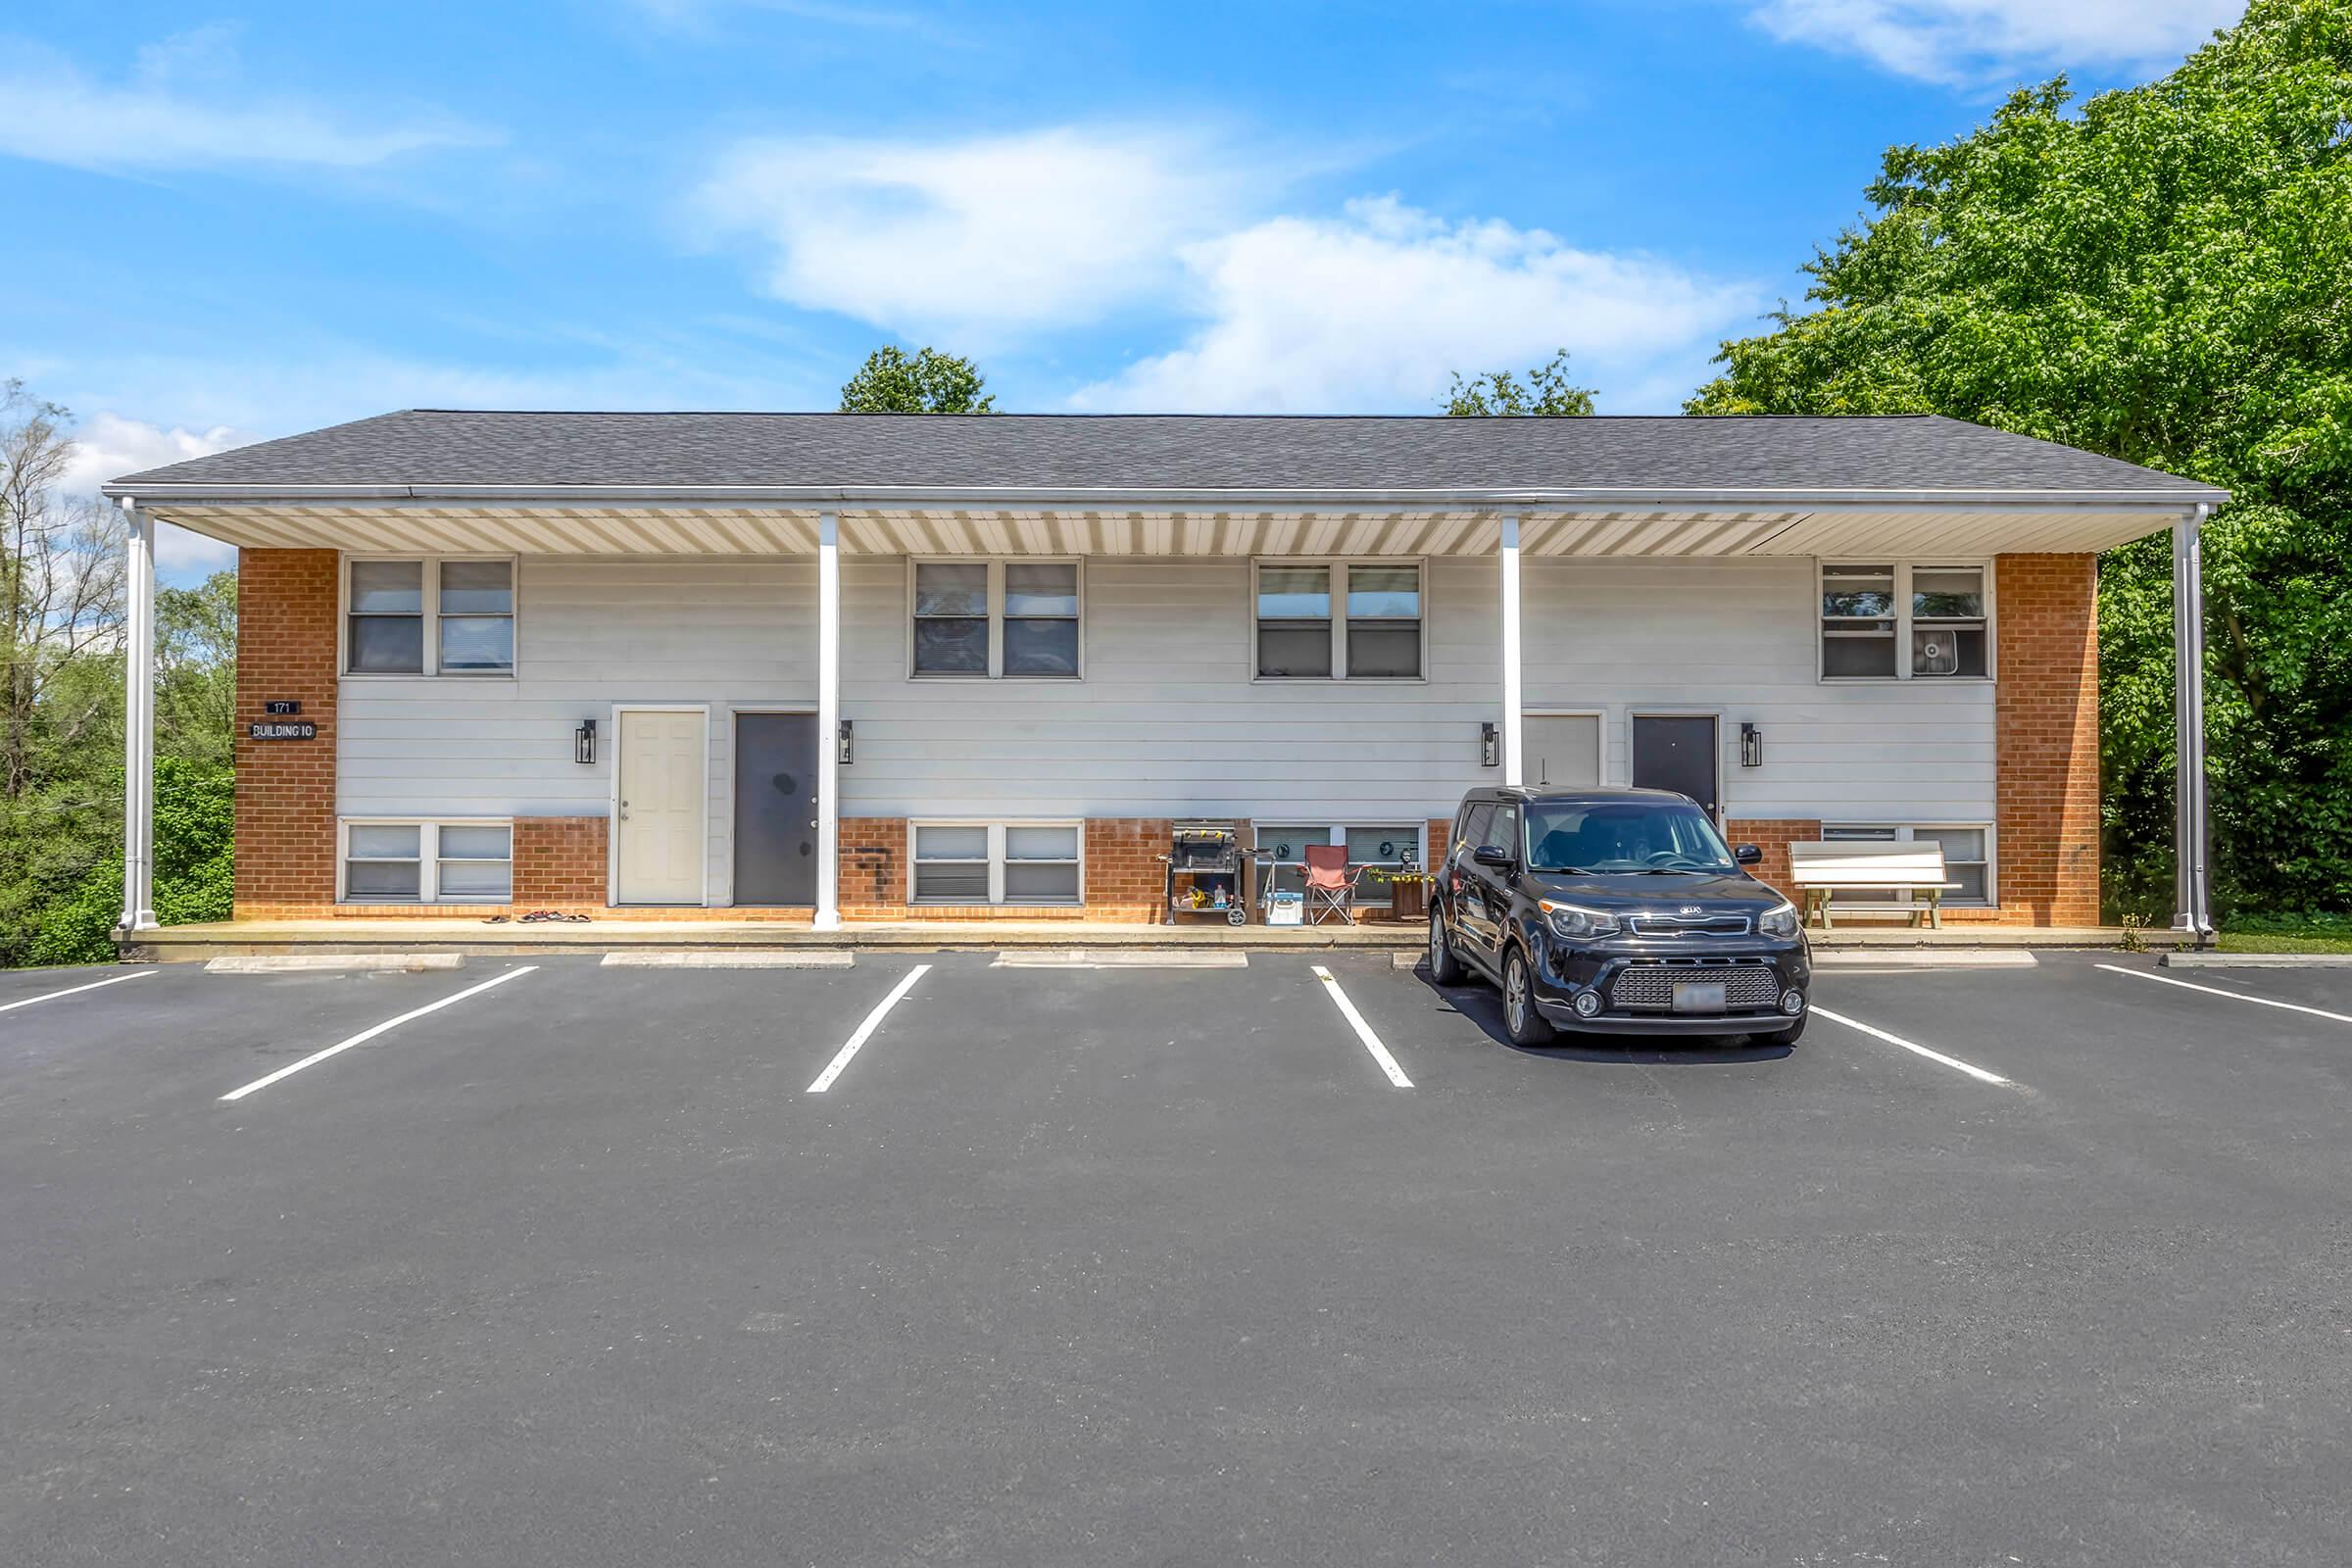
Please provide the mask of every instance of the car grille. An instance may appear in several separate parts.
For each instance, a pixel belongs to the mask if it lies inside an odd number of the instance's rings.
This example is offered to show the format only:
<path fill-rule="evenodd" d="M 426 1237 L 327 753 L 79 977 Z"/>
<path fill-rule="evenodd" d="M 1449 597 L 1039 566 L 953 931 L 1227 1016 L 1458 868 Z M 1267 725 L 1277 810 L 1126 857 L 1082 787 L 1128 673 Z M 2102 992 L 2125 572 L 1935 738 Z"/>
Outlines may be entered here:
<path fill-rule="evenodd" d="M 1632 932 L 1640 936 L 1722 935 L 1735 936 L 1747 934 L 1750 928 L 1749 917 L 1742 915 L 1703 916 L 1683 917 L 1660 915 L 1638 915 L 1629 921 Z"/>
<path fill-rule="evenodd" d="M 1671 1006 L 1675 980 L 1724 983 L 1728 1010 L 1766 1008 L 1776 1006 L 1780 991 L 1778 975 L 1771 965 L 1732 960 L 1688 959 L 1632 964 L 1620 971 L 1609 986 L 1611 1006 L 1627 1010 L 1663 1009 Z"/>

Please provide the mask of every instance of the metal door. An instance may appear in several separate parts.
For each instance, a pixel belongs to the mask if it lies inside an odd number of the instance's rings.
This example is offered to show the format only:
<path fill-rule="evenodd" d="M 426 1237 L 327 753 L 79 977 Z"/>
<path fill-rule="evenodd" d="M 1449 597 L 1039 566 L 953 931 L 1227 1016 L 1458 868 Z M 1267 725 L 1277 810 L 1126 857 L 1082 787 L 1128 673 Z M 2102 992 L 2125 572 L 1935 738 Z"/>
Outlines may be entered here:
<path fill-rule="evenodd" d="M 816 788 L 817 737 L 815 715 L 801 713 L 740 713 L 736 715 L 734 790 L 734 903 L 739 906 L 811 906 L 815 903 L 817 872 Z"/>
<path fill-rule="evenodd" d="M 1600 784 L 1600 729 L 1598 716 L 1591 714 L 1528 714 L 1522 718 L 1522 770 L 1524 782 L 1538 787 L 1590 788 Z"/>
<path fill-rule="evenodd" d="M 1718 779 L 1720 761 L 1717 718 L 1712 715 L 1635 715 L 1632 720 L 1632 783 L 1637 787 L 1675 791 L 1692 798 L 1713 816 L 1719 817 Z"/>

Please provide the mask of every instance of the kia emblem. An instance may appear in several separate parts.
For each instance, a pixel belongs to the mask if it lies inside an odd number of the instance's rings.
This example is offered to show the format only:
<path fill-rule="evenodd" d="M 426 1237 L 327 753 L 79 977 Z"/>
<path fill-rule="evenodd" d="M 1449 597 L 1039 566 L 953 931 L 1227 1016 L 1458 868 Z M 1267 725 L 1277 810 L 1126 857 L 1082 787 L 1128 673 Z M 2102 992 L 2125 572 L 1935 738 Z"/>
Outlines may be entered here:
<path fill-rule="evenodd" d="M 1678 912 L 1682 915 L 1687 916 L 1698 915 L 1703 912 L 1702 906 L 1695 905 L 1686 905 L 1681 906 Z"/>

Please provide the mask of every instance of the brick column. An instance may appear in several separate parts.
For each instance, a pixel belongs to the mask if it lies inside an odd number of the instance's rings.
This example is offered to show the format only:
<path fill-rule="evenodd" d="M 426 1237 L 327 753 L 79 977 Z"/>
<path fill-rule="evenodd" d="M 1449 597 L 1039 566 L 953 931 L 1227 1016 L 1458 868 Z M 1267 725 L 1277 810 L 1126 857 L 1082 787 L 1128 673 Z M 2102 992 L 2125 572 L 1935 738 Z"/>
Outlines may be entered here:
<path fill-rule="evenodd" d="M 1089 818 L 1085 825 L 1085 914 L 1090 921 L 1153 922 L 1161 919 L 1160 903 L 1165 887 L 1165 866 L 1159 858 L 1168 853 L 1173 825 L 1170 819 Z"/>
<path fill-rule="evenodd" d="M 2096 558 L 2088 554 L 2000 555 L 1995 562 L 1997 647 L 1996 736 L 1998 895 L 2002 923 L 2064 926 L 2095 926 L 2099 915 L 2099 787 L 2096 590 Z"/>
<path fill-rule="evenodd" d="M 838 900 L 844 919 L 903 919 L 907 916 L 908 871 L 907 824 L 905 818 L 844 818 L 840 819 Z"/>
<path fill-rule="evenodd" d="M 1790 878 L 1791 862 L 1788 847 L 1791 842 L 1817 842 L 1821 838 L 1820 821 L 1803 819 L 1729 819 L 1725 825 L 1725 836 L 1735 846 L 1751 843 L 1763 850 L 1763 861 L 1751 869 L 1754 875 L 1802 907 L 1802 901 Z"/>
<path fill-rule="evenodd" d="M 330 550 L 243 549 L 239 553 L 234 759 L 235 786 L 234 915 L 242 919 L 276 913 L 317 913 L 335 897 L 338 553 Z M 264 704 L 280 699 L 300 702 L 302 719 L 317 724 L 317 737 L 308 741 L 248 740 L 248 723 L 266 718 Z"/>
<path fill-rule="evenodd" d="M 577 910 L 601 908 L 607 905 L 608 822 L 604 816 L 517 817 L 513 822 L 513 906 L 524 909 L 545 907 Z"/>

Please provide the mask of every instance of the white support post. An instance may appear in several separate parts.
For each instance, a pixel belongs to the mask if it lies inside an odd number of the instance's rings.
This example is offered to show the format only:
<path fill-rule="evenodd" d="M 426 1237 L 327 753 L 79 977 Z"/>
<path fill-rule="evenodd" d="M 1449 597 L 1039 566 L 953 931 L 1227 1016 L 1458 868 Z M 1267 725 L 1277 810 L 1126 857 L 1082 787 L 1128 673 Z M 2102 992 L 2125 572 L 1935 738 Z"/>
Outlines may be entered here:
<path fill-rule="evenodd" d="M 2201 527 L 2210 509 L 2200 504 L 2176 524 L 2174 535 L 2176 663 L 2176 911 L 2173 928 L 2191 934 L 2202 947 L 2213 935 L 2210 901 L 2203 699 L 2204 629 L 2201 573 Z"/>
<path fill-rule="evenodd" d="M 1500 571 L 1501 675 L 1502 702 L 1501 740 L 1503 782 L 1508 786 L 1522 783 L 1522 743 L 1523 711 L 1521 636 L 1520 517 L 1515 514 L 1502 515 L 1499 552 Z"/>
<path fill-rule="evenodd" d="M 153 905 L 154 727 L 155 633 L 154 526 L 152 515 L 125 497 L 122 503 L 127 523 L 126 553 L 125 701 L 124 859 L 121 929 L 129 933 L 157 927 Z"/>
<path fill-rule="evenodd" d="M 818 518 L 818 756 L 816 801 L 817 855 L 816 900 L 813 922 L 818 930 L 832 930 L 840 928 L 839 890 L 840 577 L 837 514 L 826 512 Z"/>

